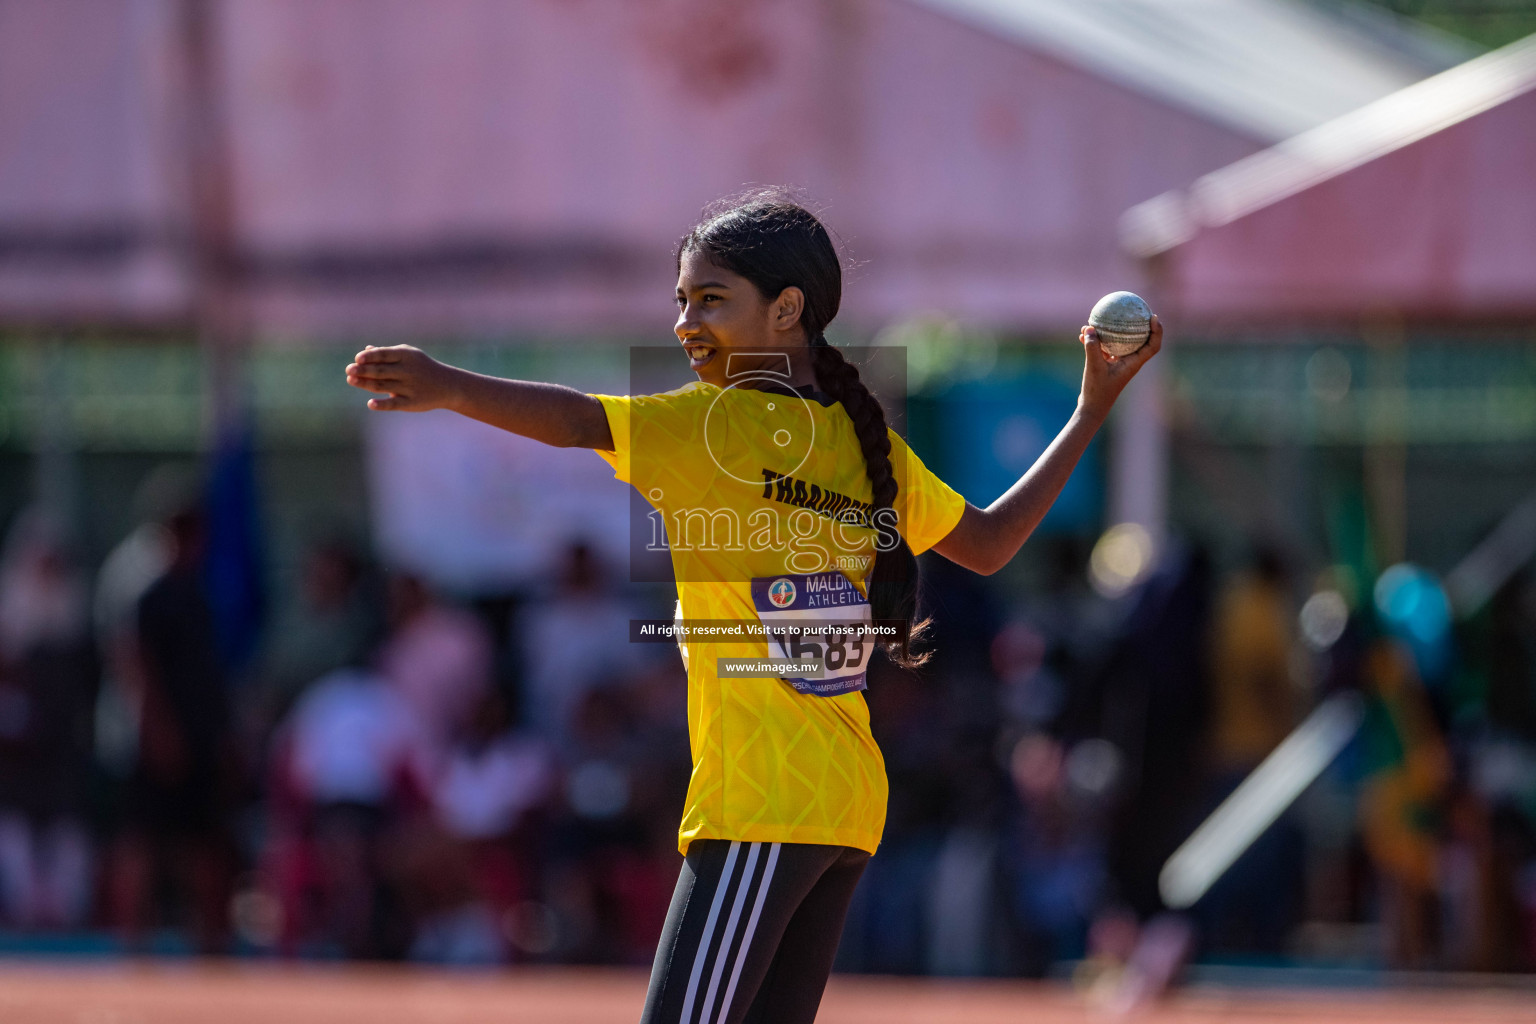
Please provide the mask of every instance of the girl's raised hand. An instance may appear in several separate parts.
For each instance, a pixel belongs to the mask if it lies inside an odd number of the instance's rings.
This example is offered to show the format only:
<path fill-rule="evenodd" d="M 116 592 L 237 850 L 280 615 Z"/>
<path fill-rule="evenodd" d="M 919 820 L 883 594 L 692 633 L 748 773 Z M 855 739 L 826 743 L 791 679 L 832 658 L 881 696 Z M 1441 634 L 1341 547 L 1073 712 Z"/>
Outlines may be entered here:
<path fill-rule="evenodd" d="M 440 363 L 412 345 L 398 345 L 385 347 L 369 346 L 357 354 L 346 369 L 347 384 L 386 396 L 373 398 L 366 403 L 371 410 L 418 411 L 452 407 L 456 392 L 453 368 Z"/>
<path fill-rule="evenodd" d="M 1080 340 L 1085 350 L 1085 362 L 1079 406 L 1085 414 L 1103 422 L 1121 392 L 1142 366 L 1160 350 L 1163 328 L 1155 314 L 1151 320 L 1150 336 L 1146 344 L 1133 353 L 1118 357 L 1104 353 L 1100 347 L 1096 329 L 1085 325 L 1080 332 Z"/>

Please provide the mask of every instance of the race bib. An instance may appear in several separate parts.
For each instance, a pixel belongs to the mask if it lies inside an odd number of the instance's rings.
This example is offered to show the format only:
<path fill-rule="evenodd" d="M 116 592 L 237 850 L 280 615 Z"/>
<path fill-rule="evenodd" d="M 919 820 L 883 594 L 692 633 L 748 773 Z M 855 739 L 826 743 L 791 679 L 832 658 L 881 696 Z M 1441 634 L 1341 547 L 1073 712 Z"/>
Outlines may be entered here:
<path fill-rule="evenodd" d="M 871 624 L 870 604 L 851 581 L 838 570 L 809 574 L 790 574 L 752 579 L 751 588 L 755 609 L 766 631 L 770 657 L 821 662 L 824 671 L 820 678 L 784 678 L 786 682 L 802 694 L 827 697 L 866 689 L 866 666 L 874 644 L 868 637 L 857 635 L 856 628 Z"/>

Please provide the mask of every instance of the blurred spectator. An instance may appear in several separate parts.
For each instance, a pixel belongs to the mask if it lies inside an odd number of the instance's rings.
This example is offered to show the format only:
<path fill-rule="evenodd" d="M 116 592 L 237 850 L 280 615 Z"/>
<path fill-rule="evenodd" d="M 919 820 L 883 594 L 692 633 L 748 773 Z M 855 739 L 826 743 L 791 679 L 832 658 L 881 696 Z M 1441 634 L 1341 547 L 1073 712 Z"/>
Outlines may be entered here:
<path fill-rule="evenodd" d="M 939 729 L 947 793 L 943 811 L 943 836 L 935 854 L 924 911 L 926 944 L 921 969 L 948 975 L 992 974 L 1004 967 L 995 935 L 1003 920 L 998 903 L 998 835 L 1008 803 L 1007 777 L 997 758 L 1000 688 L 989 654 L 1001 627 L 1001 612 L 995 595 L 982 578 L 940 557 L 925 562 L 923 582 L 933 596 L 934 656 L 920 675 L 939 690 L 938 718 L 926 727 Z"/>
<path fill-rule="evenodd" d="M 1468 782 L 1474 794 L 1486 807 L 1491 848 L 1487 883 L 1489 970 L 1536 970 L 1536 577 L 1529 568 L 1516 573 L 1493 597 L 1488 610 L 1488 634 L 1484 642 L 1487 685 L 1486 720 L 1470 742 Z"/>
<path fill-rule="evenodd" d="M 385 807 L 402 789 L 411 787 L 427 772 L 421 723 L 397 692 L 376 674 L 360 668 L 341 668 L 317 680 L 294 707 L 280 741 L 284 748 L 285 781 L 300 799 L 316 807 L 354 805 L 372 808 Z"/>
<path fill-rule="evenodd" d="M 311 941 L 334 942 L 350 957 L 377 956 L 401 952 L 408 938 L 398 916 L 392 919 L 381 863 L 386 836 L 408 809 L 421 803 L 427 772 L 425 738 L 420 720 L 396 689 L 375 673 L 355 667 L 335 670 L 316 682 L 297 702 L 275 738 L 273 812 L 264 872 L 281 905 L 282 949 L 292 955 Z"/>
<path fill-rule="evenodd" d="M 1212 568 L 1209 554 L 1202 545 L 1172 547 L 1156 570 L 1129 599 L 1122 636 L 1115 644 L 1095 686 L 1104 738 L 1125 756 L 1126 773 L 1109 844 L 1111 873 L 1118 897 L 1145 921 L 1163 908 L 1157 884 L 1162 865 L 1198 822 L 1204 759 L 1203 743 L 1207 713 L 1209 632 L 1212 595 Z"/>
<path fill-rule="evenodd" d="M 566 549 L 557 587 L 535 601 L 524 621 L 522 645 L 527 661 L 524 686 L 524 718 L 536 731 L 562 746 L 572 739 L 574 712 L 589 690 L 627 678 L 640 667 L 641 648 L 628 642 L 629 620 L 637 615 L 635 608 L 610 590 L 595 552 L 586 543 L 575 543 Z"/>
<path fill-rule="evenodd" d="M 131 503 L 138 524 L 110 551 L 96 574 L 93 615 L 104 670 L 96 715 L 98 760 L 116 783 L 126 779 L 133 770 L 139 749 L 139 706 L 143 685 L 137 647 L 139 602 L 146 590 L 166 572 L 173 556 L 174 543 L 164 523 L 175 511 L 196 503 L 198 487 L 195 475 L 181 465 L 169 464 L 155 468 L 140 484 Z"/>
<path fill-rule="evenodd" d="M 376 637 L 381 609 L 376 609 L 363 588 L 363 559 L 343 540 L 330 540 L 312 546 L 305 556 L 297 596 L 283 604 L 270 632 L 260 671 L 255 711 L 257 736 L 263 739 L 273 726 L 285 717 L 304 688 L 337 668 L 358 663 Z"/>
<path fill-rule="evenodd" d="M 536 896 L 537 849 L 527 825 L 552 794 L 555 772 L 552 750 L 542 738 L 513 728 L 505 699 L 493 690 L 484 697 L 429 785 L 435 828 L 421 830 L 400 865 L 409 880 L 419 922 L 411 958 L 436 962 L 498 962 L 507 958 L 519 937 L 514 928 L 517 910 Z"/>
<path fill-rule="evenodd" d="M 1490 628 L 1486 646 L 1488 651 L 1486 713 L 1490 725 L 1496 732 L 1536 744 L 1536 574 L 1528 567 L 1513 575 L 1492 598 L 1489 609 Z"/>
<path fill-rule="evenodd" d="M 884 757 L 890 790 L 886 825 L 877 856 L 871 859 L 851 905 L 839 957 L 839 970 L 892 974 L 916 974 L 922 972 L 928 936 L 928 910 L 924 899 L 948 819 L 952 781 L 945 765 L 948 752 L 945 734 L 933 725 L 942 721 L 942 696 L 931 682 L 878 657 L 871 665 L 867 697 L 872 730 Z"/>
<path fill-rule="evenodd" d="M 474 613 L 442 604 L 432 593 L 425 581 L 413 575 L 393 574 L 388 584 L 390 633 L 378 655 L 378 669 L 419 720 L 425 740 L 436 754 L 446 750 L 492 685 L 493 645 L 489 630 Z"/>
<path fill-rule="evenodd" d="M 73 927 L 83 924 L 90 910 L 94 859 L 86 820 L 97 668 L 89 626 L 87 590 L 66 553 L 59 529 L 38 510 L 21 513 L 10 531 L 0 563 L 0 918 L 19 927 Z"/>
<path fill-rule="evenodd" d="M 1106 727 L 1106 714 L 1091 681 L 1123 628 L 1104 599 L 1097 597 L 1087 584 L 1088 549 L 1081 539 L 1068 535 L 1051 537 L 1046 547 L 1044 587 L 1021 594 L 1010 621 L 999 633 L 991 648 L 992 664 L 1002 682 L 1002 705 L 1006 724 L 998 747 L 1008 766 L 1013 798 L 1003 827 L 1002 872 L 1019 969 L 1030 976 L 1043 976 L 1056 962 L 1085 955 L 1089 928 L 1107 896 L 1106 852 L 1108 816 L 1123 780 L 1124 758 L 1118 747 L 1099 735 Z"/>
<path fill-rule="evenodd" d="M 1005 828 L 1004 867 L 1014 920 L 1023 940 L 1022 965 L 1031 976 L 1044 976 L 1053 963 L 1082 957 L 1086 953 L 1088 926 L 1104 897 L 1106 884 L 1104 819 L 1105 801 L 1112 787 L 1116 756 L 1105 740 L 1091 739 L 1080 742 L 1069 757 L 1061 742 L 1039 732 L 1022 738 L 1011 751 L 1011 772 L 1019 807 Z"/>
<path fill-rule="evenodd" d="M 1207 754 L 1210 776 L 1201 810 L 1202 818 L 1213 811 L 1298 724 L 1302 694 L 1292 678 L 1294 612 L 1281 557 L 1263 544 L 1255 549 L 1251 566 L 1227 584 L 1217 602 L 1211 631 L 1210 728 Z M 1213 886 L 1198 908 L 1208 949 L 1280 954 L 1301 910 L 1303 839 L 1291 815 L 1285 814 L 1265 831 Z"/>
<path fill-rule="evenodd" d="M 228 820 L 234 779 L 228 695 L 209 608 L 202 589 L 203 519 L 199 509 L 185 508 L 172 515 L 166 525 L 172 545 L 170 567 L 140 598 L 134 640 L 137 661 L 139 741 L 136 760 L 126 796 L 125 821 L 115 855 L 112 894 L 115 919 L 136 942 L 149 921 L 158 873 L 189 890 L 197 949 L 208 953 L 225 949 L 235 856 Z"/>
<path fill-rule="evenodd" d="M 1423 968 L 1434 965 L 1437 889 L 1440 878 L 1440 840 L 1445 797 L 1452 764 L 1410 655 L 1394 642 L 1378 641 L 1367 655 L 1365 678 L 1369 703 L 1362 731 L 1364 774 L 1359 810 L 1365 846 L 1377 873 L 1382 920 L 1391 942 L 1388 954 L 1393 966 Z"/>
<path fill-rule="evenodd" d="M 1503 895 L 1498 884 L 1493 824 L 1486 803 L 1458 778 L 1446 803 L 1445 838 L 1438 857 L 1439 921 L 1436 930 L 1443 953 L 1438 966 L 1447 969 L 1485 972 L 1499 968 L 1499 898 Z"/>
<path fill-rule="evenodd" d="M 493 684 L 491 637 L 480 616 L 444 605 L 417 578 L 389 581 L 390 634 L 366 669 L 376 622 L 358 554 L 338 542 L 308 552 L 299 595 L 270 639 L 257 692 L 265 819 L 256 890 L 241 897 L 271 924 L 241 933 L 290 953 L 469 963 L 517 959 L 639 963 L 649 958 L 676 872 L 675 827 L 689 772 L 685 679 L 677 661 L 627 644 L 628 600 L 605 586 L 590 550 L 569 548 L 556 591 L 535 597 L 521 621 L 526 693 Z M 1188 926 L 1159 914 L 1155 878 L 1169 851 L 1293 729 L 1306 700 L 1293 668 L 1291 599 L 1278 560 L 1263 551 L 1213 599 L 1210 559 L 1197 547 L 1174 547 L 1140 589 L 1117 602 L 1093 596 L 1083 584 L 1080 548 L 1053 544 L 1044 591 L 1021 597 L 1004 625 L 986 585 L 939 565 L 926 579 L 939 624 L 939 656 L 919 674 L 875 663 L 867 699 L 892 788 L 886 834 L 850 912 L 839 968 L 894 973 L 1043 973 L 1083 955 L 1118 1000 L 1150 949 L 1186 949 Z M 32 514 L 18 519 L 0 556 L 0 910 L 9 926 L 81 926 L 89 917 L 93 852 L 85 800 L 93 722 L 109 769 L 126 774 L 120 834 L 108 860 L 108 916 L 132 937 L 190 907 L 199 949 L 221 949 L 236 857 L 228 824 L 234 772 L 226 671 L 210 638 L 191 478 L 156 484 L 159 519 L 133 531 L 99 572 L 95 615 L 110 688 L 91 711 L 97 669 L 85 621 L 85 592 L 49 525 Z M 1520 573 L 1458 634 L 1455 692 L 1438 709 L 1403 650 L 1370 636 L 1370 620 L 1354 616 L 1327 646 L 1314 645 L 1318 694 L 1362 688 L 1370 699 L 1361 738 L 1330 777 L 1335 812 L 1281 818 L 1217 881 L 1191 914 L 1206 952 L 1336 956 L 1383 947 L 1392 965 L 1478 970 L 1529 969 L 1536 955 L 1536 590 Z M 1305 880 L 1309 929 L 1291 929 Z"/>
<path fill-rule="evenodd" d="M 1086 684 L 1121 625 L 1105 615 L 1110 606 L 1094 594 L 1087 581 L 1088 549 L 1079 538 L 1061 536 L 1050 538 L 1045 554 L 1046 568 L 1044 587 L 1021 594 L 1011 622 L 1000 632 L 991 652 L 993 666 L 1003 684 L 1003 709 L 1016 735 L 1043 728 L 1060 735 L 1093 735 L 1103 728 L 1099 709 L 1094 702 L 1092 688 Z"/>
<path fill-rule="evenodd" d="M 1275 551 L 1261 547 L 1255 554 L 1251 569 L 1237 576 L 1220 595 L 1212 622 L 1210 758 L 1217 777 L 1234 785 L 1260 763 L 1297 724 L 1300 693 L 1292 680 L 1293 622 L 1295 617 L 1281 560 Z"/>
<path fill-rule="evenodd" d="M 580 962 L 644 964 L 653 955 L 655 938 L 664 920 L 678 864 L 674 844 L 661 842 L 663 835 L 675 841 L 678 803 L 668 800 L 663 810 L 652 746 L 639 733 L 633 692 L 618 684 L 588 688 L 573 712 L 558 819 L 553 826 L 549 900 L 563 927 L 562 955 Z"/>
<path fill-rule="evenodd" d="M 463 733 L 446 758 L 430 788 L 437 819 L 450 834 L 468 841 L 500 839 L 514 832 L 525 813 L 539 804 L 550 792 L 554 768 L 551 751 L 538 736 L 512 729 L 504 698 L 490 691 L 481 701 Z"/>

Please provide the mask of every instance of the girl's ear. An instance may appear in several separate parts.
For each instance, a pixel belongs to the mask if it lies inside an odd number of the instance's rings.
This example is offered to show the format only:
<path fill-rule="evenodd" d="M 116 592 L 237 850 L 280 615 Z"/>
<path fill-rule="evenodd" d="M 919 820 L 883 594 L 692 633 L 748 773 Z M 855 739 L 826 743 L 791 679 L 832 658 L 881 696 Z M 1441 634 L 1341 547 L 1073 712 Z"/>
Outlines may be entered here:
<path fill-rule="evenodd" d="M 785 287 L 774 301 L 771 312 L 773 326 L 775 330 L 786 331 L 792 329 L 798 324 L 805 305 L 804 291 L 795 286 Z"/>

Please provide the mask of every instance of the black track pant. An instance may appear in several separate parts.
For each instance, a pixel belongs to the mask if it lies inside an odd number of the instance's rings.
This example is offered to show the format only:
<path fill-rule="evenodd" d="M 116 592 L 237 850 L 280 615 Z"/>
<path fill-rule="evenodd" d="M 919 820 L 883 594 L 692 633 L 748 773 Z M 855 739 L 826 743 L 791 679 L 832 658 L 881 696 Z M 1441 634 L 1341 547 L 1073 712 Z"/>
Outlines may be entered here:
<path fill-rule="evenodd" d="M 696 840 L 689 847 L 658 948 L 641 1024 L 809 1024 L 813 1021 L 835 956 L 848 906 L 870 854 L 843 846 Z"/>

